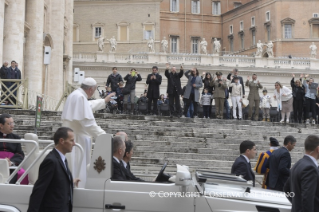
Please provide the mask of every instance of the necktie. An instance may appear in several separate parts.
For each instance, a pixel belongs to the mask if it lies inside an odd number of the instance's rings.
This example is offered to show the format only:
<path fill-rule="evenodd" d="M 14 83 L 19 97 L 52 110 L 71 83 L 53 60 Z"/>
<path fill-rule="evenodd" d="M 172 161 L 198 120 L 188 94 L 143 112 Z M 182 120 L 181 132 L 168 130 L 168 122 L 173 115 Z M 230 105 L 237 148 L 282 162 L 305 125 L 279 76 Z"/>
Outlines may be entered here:
<path fill-rule="evenodd" d="M 65 164 L 67 173 L 70 181 L 71 181 L 71 174 L 69 170 L 67 159 L 65 159 L 64 163 L 65 161 Z M 72 183 L 74 182 L 71 182 L 70 185 L 70 200 L 72 204 L 73 198 L 73 192 Z"/>

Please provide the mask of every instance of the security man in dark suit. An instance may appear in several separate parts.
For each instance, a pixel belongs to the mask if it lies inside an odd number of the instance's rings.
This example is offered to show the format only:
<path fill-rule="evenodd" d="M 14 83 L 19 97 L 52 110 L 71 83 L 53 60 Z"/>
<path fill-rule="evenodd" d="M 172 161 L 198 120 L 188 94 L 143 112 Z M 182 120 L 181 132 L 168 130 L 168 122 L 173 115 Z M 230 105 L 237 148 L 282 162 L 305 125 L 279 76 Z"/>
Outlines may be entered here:
<path fill-rule="evenodd" d="M 114 136 L 112 140 L 112 148 L 113 158 L 112 162 L 113 168 L 113 173 L 111 179 L 112 180 L 117 180 L 124 181 L 129 180 L 127 176 L 126 177 L 126 173 L 123 162 L 122 160 L 126 149 L 125 143 L 120 136 Z"/>
<path fill-rule="evenodd" d="M 292 136 L 290 135 L 285 137 L 284 142 L 284 146 L 274 151 L 273 152 L 266 163 L 266 168 L 269 168 L 269 172 L 268 176 L 269 180 L 268 183 L 267 188 L 274 190 L 281 191 L 283 191 L 284 184 L 285 184 L 290 174 L 291 162 L 291 157 L 289 152 L 293 149 L 296 143 L 296 139 Z"/>
<path fill-rule="evenodd" d="M 305 148 L 305 156 L 296 163 L 291 170 L 291 173 L 284 187 L 284 191 L 287 192 L 287 197 L 292 204 L 292 212 L 313 212 L 318 211 L 319 205 L 319 177 L 318 164 L 317 160 L 319 159 L 319 137 L 315 135 L 309 135 L 306 139 L 304 144 Z"/>
<path fill-rule="evenodd" d="M 180 72 L 177 73 L 176 71 L 176 67 L 172 67 L 170 73 L 169 70 L 170 67 L 168 63 L 166 65 L 165 76 L 167 77 L 168 81 L 167 89 L 167 93 L 169 97 L 169 104 L 171 116 L 172 117 L 173 115 L 180 116 L 182 111 L 181 110 L 180 99 L 180 95 L 184 94 L 183 93 L 181 86 L 181 82 L 180 78 L 183 77 L 184 71 L 183 72 L 183 68 L 181 65 Z M 174 102 L 175 104 L 175 111 L 174 108 Z"/>
<path fill-rule="evenodd" d="M 160 87 L 162 80 L 162 76 L 158 74 L 158 68 L 157 66 L 153 66 L 152 69 L 152 74 L 149 74 L 145 83 L 149 85 L 148 88 L 147 94 L 148 102 L 148 112 L 151 113 L 151 108 L 153 102 L 153 115 L 157 115 L 158 112 L 157 107 L 157 100 L 159 99 L 160 95 Z"/>
<path fill-rule="evenodd" d="M 145 181 L 137 177 L 132 173 L 130 169 L 130 165 L 129 161 L 131 160 L 133 153 L 133 143 L 129 140 L 127 141 L 125 141 L 125 143 L 126 147 L 124 156 L 122 161 L 124 165 L 126 176 L 129 179 L 127 180 L 136 181 Z"/>
<path fill-rule="evenodd" d="M 71 152 L 74 145 L 75 145 L 74 136 L 73 130 L 65 127 L 60 127 L 54 135 L 54 139 L 55 147 L 46 157 L 41 164 L 39 170 L 39 175 L 38 179 L 35 184 L 30 198 L 28 212 L 72 212 L 73 204 L 73 189 L 75 183 L 76 187 L 80 179 L 73 180 L 72 175 L 68 167 L 68 163 L 65 157 L 65 154 Z"/>
<path fill-rule="evenodd" d="M 255 143 L 249 140 L 244 140 L 240 145 L 240 153 L 241 155 L 237 158 L 233 164 L 231 169 L 231 173 L 237 175 L 237 176 L 242 175 L 245 180 L 249 181 L 253 181 L 253 185 L 255 188 L 255 175 L 251 167 L 250 160 L 255 158 L 257 154 L 256 146 Z"/>

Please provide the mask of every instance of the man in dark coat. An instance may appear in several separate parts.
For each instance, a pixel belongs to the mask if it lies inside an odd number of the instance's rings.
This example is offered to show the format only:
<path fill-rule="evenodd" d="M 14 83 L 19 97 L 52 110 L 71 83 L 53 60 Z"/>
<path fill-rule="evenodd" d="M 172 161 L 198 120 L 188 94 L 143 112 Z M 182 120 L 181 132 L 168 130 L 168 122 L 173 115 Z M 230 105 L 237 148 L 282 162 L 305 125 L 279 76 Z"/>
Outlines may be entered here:
<path fill-rule="evenodd" d="M 158 74 L 158 68 L 157 66 L 153 66 L 152 69 L 152 74 L 149 74 L 147 78 L 146 84 L 148 84 L 148 90 L 147 94 L 148 100 L 148 110 L 150 114 L 151 112 L 151 108 L 153 102 L 153 113 L 155 116 L 158 112 L 157 107 L 157 100 L 159 99 L 160 95 L 160 87 L 162 80 L 162 76 Z"/>
<path fill-rule="evenodd" d="M 12 60 L 11 65 L 8 69 L 7 79 L 21 79 L 21 72 L 16 66 L 16 62 Z M 11 94 L 10 99 L 12 100 L 7 103 L 9 104 L 16 104 L 17 92 L 16 87 L 17 89 L 17 85 L 13 85 L 17 82 L 8 82 L 8 89 L 11 91 L 15 90 L 13 93 L 13 97 Z"/>
<path fill-rule="evenodd" d="M 269 172 L 268 176 L 269 180 L 268 183 L 267 188 L 274 190 L 281 191 L 283 191 L 283 188 L 287 180 L 290 175 L 291 161 L 291 157 L 289 152 L 293 149 L 296 143 L 296 139 L 292 136 L 290 135 L 285 137 L 284 142 L 284 146 L 274 151 L 273 152 L 266 163 L 266 168 L 269 168 Z"/>
<path fill-rule="evenodd" d="M 291 170 L 291 173 L 284 187 L 284 191 L 288 193 L 286 196 L 292 204 L 292 212 L 314 212 L 318 211 L 319 205 L 319 177 L 318 164 L 317 160 L 319 159 L 319 137 L 315 135 L 309 135 L 306 139 L 304 144 L 305 148 L 305 153 L 304 157 L 295 164 Z"/>
<path fill-rule="evenodd" d="M 8 72 L 8 62 L 4 62 L 3 65 L 0 70 L 0 78 L 3 79 L 9 79 L 7 78 Z M 2 92 L 5 93 L 7 89 L 3 86 L 1 85 Z M 5 100 L 5 103 L 7 103 L 8 99 L 4 98 L 6 97 L 4 95 L 1 99 L 1 100 Z M 8 82 L 3 82 L 3 83 L 7 88 L 8 86 Z"/>
<path fill-rule="evenodd" d="M 46 157 L 41 164 L 39 170 L 39 176 L 33 188 L 32 193 L 30 197 L 28 212 L 47 212 L 51 211 L 68 212 L 72 212 L 73 206 L 73 186 L 78 184 L 79 180 L 77 179 L 73 181 L 72 175 L 69 169 L 65 154 L 71 152 L 74 145 L 75 145 L 74 136 L 73 130 L 65 127 L 60 127 L 54 135 L 54 139 L 55 147 Z"/>
<path fill-rule="evenodd" d="M 125 169 L 124 168 L 126 175 L 127 179 L 133 181 L 145 181 L 137 177 L 131 172 L 130 167 L 130 161 L 133 155 L 133 143 L 129 140 L 124 142 L 126 147 L 124 156 L 122 161 Z"/>
<path fill-rule="evenodd" d="M 231 173 L 236 175 L 237 176 L 242 175 L 245 180 L 249 181 L 253 181 L 253 186 L 255 186 L 255 175 L 253 171 L 252 170 L 250 160 L 255 158 L 257 153 L 255 143 L 249 140 L 244 140 L 240 145 L 240 153 L 241 155 L 237 158 L 233 164 L 231 169 Z"/>
<path fill-rule="evenodd" d="M 168 81 L 167 89 L 167 93 L 169 98 L 169 102 L 171 117 L 174 115 L 179 116 L 180 116 L 181 112 L 180 97 L 183 93 L 181 86 L 181 81 L 180 79 L 183 75 L 184 73 L 182 65 L 179 73 L 176 72 L 176 67 L 172 67 L 171 70 L 171 72 L 169 72 L 169 64 L 166 64 L 165 76 L 167 77 Z M 175 104 L 176 112 L 174 109 L 174 102 Z"/>
<path fill-rule="evenodd" d="M 126 175 L 126 173 L 122 160 L 125 152 L 126 146 L 125 148 L 125 143 L 120 136 L 114 136 L 112 140 L 112 146 L 113 160 L 112 158 L 113 170 L 112 168 L 113 173 L 111 179 L 111 180 L 115 180 L 124 181 L 129 180 Z"/>
<path fill-rule="evenodd" d="M 0 142 L 0 158 L 2 159 L 6 159 L 8 162 L 9 166 L 18 166 L 23 161 L 24 157 L 24 152 L 22 151 L 21 144 L 19 143 L 12 143 Z M 14 128 L 14 121 L 10 114 L 3 114 L 1 115 L 0 116 L 0 140 L 1 138 L 12 139 L 22 139 L 17 135 L 12 133 Z M 18 178 L 18 174 L 13 177 L 13 178 L 10 182 L 10 184 L 15 184 Z M 27 178 L 22 182 L 28 182 Z M 21 174 L 24 173 L 24 169 L 23 172 L 21 169 Z M 12 155 L 9 158 L 8 155 Z M 21 183 L 24 184 L 28 184 L 26 183 Z"/>
<path fill-rule="evenodd" d="M 113 73 L 108 76 L 106 84 L 106 87 L 109 87 L 111 83 L 111 88 L 112 92 L 116 92 L 118 87 L 119 87 L 118 82 L 119 84 L 122 80 L 123 82 L 122 76 L 117 72 L 117 68 L 115 67 L 113 67 L 112 70 Z"/>

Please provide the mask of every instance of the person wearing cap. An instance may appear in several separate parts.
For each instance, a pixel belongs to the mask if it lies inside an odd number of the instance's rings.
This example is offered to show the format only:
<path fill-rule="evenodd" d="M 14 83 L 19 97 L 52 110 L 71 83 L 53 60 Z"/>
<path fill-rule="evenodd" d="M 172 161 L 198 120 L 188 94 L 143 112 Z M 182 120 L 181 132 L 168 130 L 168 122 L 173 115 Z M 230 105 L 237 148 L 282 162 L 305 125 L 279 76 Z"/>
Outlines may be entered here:
<path fill-rule="evenodd" d="M 248 76 L 245 84 L 248 88 L 249 86 L 249 93 L 248 97 L 249 103 L 249 107 L 248 120 L 251 120 L 252 116 L 252 112 L 254 105 L 255 107 L 255 115 L 254 120 L 257 121 L 258 121 L 259 115 L 259 108 L 260 102 L 259 89 L 261 89 L 263 88 L 259 81 L 258 79 L 257 81 L 257 76 L 258 75 L 254 74 L 252 76 L 252 81 L 250 81 L 250 77 Z"/>
<path fill-rule="evenodd" d="M 263 95 L 264 96 L 260 97 L 260 104 L 263 111 L 263 120 L 261 121 L 266 121 L 270 122 L 270 117 L 269 113 L 272 101 L 271 103 L 271 98 L 268 94 L 267 96 L 267 91 L 265 88 L 263 91 Z"/>
<path fill-rule="evenodd" d="M 231 97 L 233 109 L 233 116 L 235 120 L 237 117 L 237 113 L 236 109 L 238 106 L 238 120 L 241 120 L 242 118 L 242 99 L 243 97 L 242 86 L 239 81 L 239 79 L 236 75 L 232 80 L 233 83 L 230 84 L 229 87 L 232 88 Z"/>
<path fill-rule="evenodd" d="M 270 148 L 267 152 L 261 152 L 259 156 L 257 161 L 256 166 L 254 169 L 258 174 L 264 174 L 263 182 L 262 187 L 263 188 L 267 189 L 268 180 L 267 178 L 269 170 L 270 169 L 266 168 L 266 163 L 274 150 L 278 149 L 280 145 L 277 139 L 272 137 L 269 138 L 270 144 L 269 142 Z"/>
<path fill-rule="evenodd" d="M 153 66 L 152 69 L 152 73 L 148 75 L 146 82 L 147 85 L 148 83 L 147 99 L 148 97 L 148 112 L 151 113 L 151 108 L 153 102 L 153 115 L 157 115 L 158 111 L 157 106 L 157 101 L 160 97 L 160 87 L 162 80 L 162 76 L 158 74 L 158 68 L 157 66 Z"/>
<path fill-rule="evenodd" d="M 100 135 L 106 133 L 101 127 L 97 125 L 92 111 L 100 110 L 105 108 L 105 104 L 111 101 L 111 97 L 115 96 L 115 92 L 110 94 L 104 99 L 101 99 L 88 101 L 88 99 L 92 97 L 96 89 L 97 85 L 96 81 L 92 78 L 85 78 L 82 83 L 81 87 L 71 93 L 68 97 L 65 103 L 61 117 L 62 121 L 62 126 L 71 128 L 74 132 L 75 136 L 75 141 L 83 147 L 84 151 L 84 155 L 82 163 L 80 167 L 78 167 L 78 162 L 80 159 L 80 153 L 79 149 L 75 149 L 75 151 L 72 151 L 72 161 L 68 162 L 73 166 L 72 174 L 75 175 L 80 168 L 80 172 L 79 176 L 73 176 L 75 178 L 80 178 L 81 180 L 79 187 L 84 188 L 86 180 L 86 175 L 87 165 L 90 164 L 91 154 L 91 137 L 96 138 Z"/>
<path fill-rule="evenodd" d="M 223 119 L 223 115 L 225 99 L 225 89 L 227 89 L 226 79 L 222 79 L 222 73 L 218 71 L 217 73 L 216 71 L 217 80 L 211 82 L 211 85 L 214 89 L 214 93 L 213 97 L 215 100 L 216 114 L 216 118 L 219 119 Z"/>

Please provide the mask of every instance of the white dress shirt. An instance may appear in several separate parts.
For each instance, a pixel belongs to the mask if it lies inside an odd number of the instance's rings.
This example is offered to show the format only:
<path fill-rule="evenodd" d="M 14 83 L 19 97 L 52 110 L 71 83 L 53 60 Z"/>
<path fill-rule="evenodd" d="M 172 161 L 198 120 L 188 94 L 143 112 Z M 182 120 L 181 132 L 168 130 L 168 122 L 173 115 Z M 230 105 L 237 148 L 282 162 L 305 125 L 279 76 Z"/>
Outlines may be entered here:
<path fill-rule="evenodd" d="M 127 167 L 127 163 L 123 160 L 122 161 L 125 168 Z"/>
<path fill-rule="evenodd" d="M 318 168 L 318 163 L 316 159 L 312 156 L 307 154 L 304 155 L 307 156 L 314 162 L 314 163 Z"/>
<path fill-rule="evenodd" d="M 119 163 L 120 163 L 119 159 L 117 157 L 113 156 L 114 159 Z"/>
<path fill-rule="evenodd" d="M 249 158 L 245 155 L 244 154 L 241 156 L 244 156 L 248 164 L 250 162 Z"/>
<path fill-rule="evenodd" d="M 65 159 L 66 159 L 65 155 L 60 152 L 59 150 L 55 148 L 55 149 L 59 154 L 66 169 L 67 170 L 66 164 L 65 163 Z"/>

